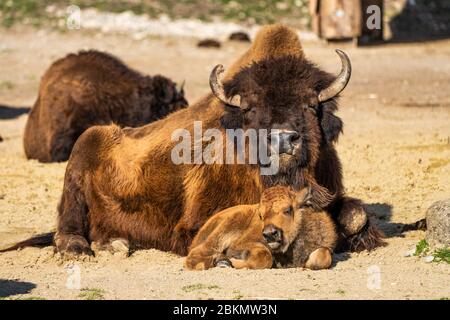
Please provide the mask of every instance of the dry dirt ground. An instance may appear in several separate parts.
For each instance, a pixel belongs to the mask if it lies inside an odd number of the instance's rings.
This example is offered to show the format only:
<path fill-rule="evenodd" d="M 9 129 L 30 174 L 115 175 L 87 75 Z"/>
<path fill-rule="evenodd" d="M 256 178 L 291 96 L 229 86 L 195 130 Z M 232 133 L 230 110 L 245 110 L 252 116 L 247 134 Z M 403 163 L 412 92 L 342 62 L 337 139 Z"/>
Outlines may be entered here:
<path fill-rule="evenodd" d="M 394 44 L 357 49 L 345 44 L 304 43 L 307 56 L 330 72 L 339 72 L 339 60 L 332 49 L 337 46 L 345 49 L 352 58 L 354 72 L 350 85 L 343 95 L 339 113 L 345 124 L 345 132 L 337 145 L 343 164 L 347 193 L 365 200 L 374 220 L 387 234 L 388 246 L 372 252 L 335 255 L 335 265 L 329 270 L 315 271 L 296 269 L 254 271 L 217 269 L 203 272 L 190 272 L 183 270 L 183 258 L 155 250 L 140 251 L 127 258 L 104 253 L 89 261 L 77 261 L 72 265 L 53 254 L 52 248 L 39 249 L 29 248 L 19 251 L 0 254 L 0 297 L 16 298 L 75 299 L 99 298 L 114 299 L 219 299 L 277 298 L 286 299 L 436 299 L 450 297 L 450 265 L 443 263 L 427 263 L 418 257 L 405 257 L 404 253 L 412 249 L 426 235 L 421 231 L 401 232 L 402 226 L 423 218 L 427 209 L 434 201 L 450 197 L 450 40 L 432 43 Z M 66 164 L 43 164 L 25 159 L 22 147 L 22 135 L 27 116 L 25 111 L 34 103 L 40 77 L 52 61 L 70 52 L 85 48 L 106 50 L 120 57 L 132 67 L 150 74 L 163 73 L 178 81 L 185 79 L 188 98 L 192 103 L 208 91 L 208 78 L 211 68 L 218 63 L 227 65 L 247 48 L 247 44 L 225 43 L 222 49 L 197 49 L 193 40 L 164 39 L 155 38 L 137 41 L 125 36 L 96 34 L 73 31 L 66 33 L 14 29 L 0 32 L 0 134 L 4 140 L 0 145 L 0 247 L 39 232 L 47 231 L 55 227 L 56 206 L 61 192 Z M 91 290 L 77 290 L 77 269 L 80 276 L 80 287 Z"/>

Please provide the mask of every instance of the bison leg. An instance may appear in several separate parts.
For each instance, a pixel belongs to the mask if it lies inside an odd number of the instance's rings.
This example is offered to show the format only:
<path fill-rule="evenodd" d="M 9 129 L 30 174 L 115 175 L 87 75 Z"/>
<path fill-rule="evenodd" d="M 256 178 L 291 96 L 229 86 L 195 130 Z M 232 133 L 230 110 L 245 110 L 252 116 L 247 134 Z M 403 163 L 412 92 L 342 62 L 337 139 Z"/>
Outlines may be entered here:
<path fill-rule="evenodd" d="M 269 249 L 260 243 L 251 243 L 245 248 L 230 248 L 230 252 L 234 252 L 230 258 L 233 267 L 237 269 L 241 269 L 245 268 L 250 269 L 264 269 L 271 268 L 273 263 L 272 255 Z M 242 253 L 239 255 L 235 254 L 238 252 Z"/>
<path fill-rule="evenodd" d="M 84 194 L 81 188 L 81 174 L 74 169 L 72 164 L 69 162 L 67 169 L 61 201 L 58 207 L 58 212 L 57 231 L 55 235 L 55 244 L 58 251 L 63 254 L 73 254 L 78 255 L 82 254 L 93 255 L 90 245 L 86 239 L 88 232 L 88 209 Z"/>
<path fill-rule="evenodd" d="M 363 204 L 360 200 L 348 197 L 344 197 L 338 201 L 337 206 L 333 209 L 337 210 L 337 215 L 335 215 L 337 222 L 338 222 L 340 231 L 344 239 L 344 243 L 341 245 L 341 249 L 345 249 L 353 251 L 371 250 L 377 247 L 385 245 L 382 232 L 378 230 L 378 228 L 371 223 L 365 210 Z"/>
<path fill-rule="evenodd" d="M 68 132 L 56 132 L 52 138 L 50 143 L 50 147 L 51 161 L 54 162 L 60 162 L 68 160 L 73 147 L 77 137 L 75 134 L 71 133 L 71 129 L 67 129 Z"/>
<path fill-rule="evenodd" d="M 310 270 L 315 270 L 326 269 L 330 267 L 332 262 L 332 255 L 329 249 L 325 248 L 318 248 L 310 254 L 307 261 L 306 260 L 305 268 L 312 269 Z"/>
<path fill-rule="evenodd" d="M 216 266 L 217 262 L 222 261 L 223 254 L 218 253 L 207 245 L 203 244 L 196 247 L 191 250 L 186 258 L 185 263 L 185 267 L 190 270 L 206 270 L 212 268 Z"/>

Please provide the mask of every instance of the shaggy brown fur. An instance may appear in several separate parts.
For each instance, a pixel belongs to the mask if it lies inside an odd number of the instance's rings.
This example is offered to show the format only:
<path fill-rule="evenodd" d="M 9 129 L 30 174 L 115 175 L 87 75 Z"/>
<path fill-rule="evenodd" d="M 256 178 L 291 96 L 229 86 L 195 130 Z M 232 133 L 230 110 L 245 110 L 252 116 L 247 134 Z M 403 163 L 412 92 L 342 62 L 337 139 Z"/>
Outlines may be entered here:
<path fill-rule="evenodd" d="M 243 68 L 250 65 L 254 62 L 258 62 L 264 60 L 272 58 L 277 58 L 288 55 L 300 57 L 304 57 L 303 50 L 298 36 L 296 30 L 281 24 L 276 24 L 262 27 L 256 36 L 251 47 L 231 66 L 228 69 L 224 78 L 225 80 L 229 80 Z"/>
<path fill-rule="evenodd" d="M 185 261 L 186 268 L 193 270 L 202 270 L 211 268 L 215 266 L 231 266 L 235 268 L 263 269 L 272 267 L 273 263 L 277 265 L 293 267 L 305 267 L 313 269 L 321 269 L 328 268 L 331 264 L 332 259 L 331 255 L 336 245 L 337 237 L 334 222 L 326 212 L 314 210 L 312 206 L 313 197 L 311 192 L 306 187 L 297 193 L 293 192 L 287 187 L 278 186 L 267 189 L 263 192 L 260 203 L 253 205 L 242 205 L 233 207 L 216 214 L 207 221 L 193 240 L 189 254 Z M 270 242 L 263 236 L 263 232 L 270 229 L 280 233 L 280 237 L 277 242 Z M 326 203 L 330 196 L 319 202 Z"/>
<path fill-rule="evenodd" d="M 134 127 L 143 125 L 164 117 L 172 112 L 187 106 L 183 91 L 178 92 L 173 82 L 162 76 L 144 76 L 129 68 L 118 59 L 108 54 L 96 51 L 83 51 L 77 54 L 71 54 L 53 63 L 44 75 L 40 84 L 39 95 L 30 113 L 25 130 L 24 141 L 24 147 L 27 158 L 32 159 L 37 159 L 42 162 L 66 161 L 69 156 L 76 139 L 88 128 L 94 125 L 115 123 L 120 126 L 127 126 Z"/>
<path fill-rule="evenodd" d="M 349 221 L 339 217 L 366 214 L 361 205 L 344 196 L 340 162 L 333 144 L 342 130 L 342 121 L 334 114 L 337 109 L 337 101 L 333 99 L 318 104 L 318 92 L 329 85 L 335 78 L 304 59 L 297 35 L 291 29 L 277 25 L 264 28 L 256 38 L 254 45 L 239 63 L 244 67 L 224 84 L 228 95 L 239 93 L 246 109 L 226 105 L 211 94 L 190 107 L 176 112 L 161 120 L 139 128 L 121 129 L 116 125 L 91 127 L 77 140 L 67 167 L 63 192 L 60 204 L 55 242 L 59 252 L 92 253 L 89 245 L 91 241 L 107 242 L 112 238 L 125 238 L 133 245 L 170 251 L 185 255 L 195 234 L 211 215 L 232 206 L 259 202 L 262 190 L 278 184 L 290 186 L 297 190 L 309 185 L 316 193 L 313 198 L 329 192 L 336 198 L 327 208 L 336 221 Z M 170 139 L 175 129 L 184 128 L 193 136 L 193 123 L 202 120 L 203 129 L 219 128 L 224 136 L 226 128 L 282 128 L 298 131 L 302 145 L 293 155 L 280 157 L 280 170 L 277 175 L 261 177 L 259 165 L 194 164 L 175 165 L 171 159 L 171 151 L 178 142 Z M 382 242 L 367 226 L 367 218 L 365 224 L 356 227 L 339 224 L 339 232 L 349 238 L 355 231 L 364 249 L 372 249 Z M 254 54 L 261 58 L 248 66 L 247 59 Z"/>

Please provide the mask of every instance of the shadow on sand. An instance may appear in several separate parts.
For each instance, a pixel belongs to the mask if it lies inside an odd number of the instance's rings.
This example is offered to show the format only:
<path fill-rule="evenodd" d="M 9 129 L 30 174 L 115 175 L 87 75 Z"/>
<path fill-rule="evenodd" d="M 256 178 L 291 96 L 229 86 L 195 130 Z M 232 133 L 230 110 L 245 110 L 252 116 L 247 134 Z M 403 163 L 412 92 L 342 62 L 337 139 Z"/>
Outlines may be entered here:
<path fill-rule="evenodd" d="M 0 120 L 4 120 L 17 118 L 18 117 L 29 112 L 31 108 L 27 107 L 17 107 L 2 105 L 0 105 Z"/>
<path fill-rule="evenodd" d="M 34 283 L 12 280 L 8 280 L 0 279 L 0 298 L 4 298 L 15 295 L 22 294 L 26 294 L 30 293 L 32 289 L 36 288 L 36 285 Z"/>
<path fill-rule="evenodd" d="M 416 222 L 407 224 L 403 223 L 391 222 L 392 214 L 392 205 L 385 203 L 373 203 L 371 204 L 365 204 L 365 209 L 368 214 L 370 218 L 372 223 L 376 225 L 384 234 L 386 238 L 400 237 L 404 237 L 404 233 L 408 231 L 415 230 L 426 230 L 426 224 L 425 219 L 420 220 Z M 338 251 L 333 255 L 333 261 L 332 268 L 338 263 L 346 260 L 350 258 L 350 253 L 346 251 Z"/>

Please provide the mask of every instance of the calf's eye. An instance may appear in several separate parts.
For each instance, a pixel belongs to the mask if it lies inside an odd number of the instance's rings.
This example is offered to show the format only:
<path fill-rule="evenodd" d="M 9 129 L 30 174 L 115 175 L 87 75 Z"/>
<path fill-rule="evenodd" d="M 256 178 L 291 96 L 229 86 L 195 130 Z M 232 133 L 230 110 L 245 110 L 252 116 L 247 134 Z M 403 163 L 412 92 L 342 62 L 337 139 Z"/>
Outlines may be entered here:
<path fill-rule="evenodd" d="M 293 210 L 292 206 L 290 206 L 284 210 L 284 214 L 287 215 L 292 215 L 293 211 Z"/>

